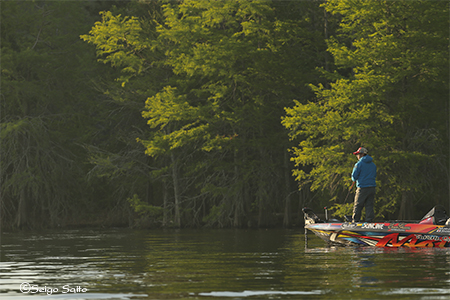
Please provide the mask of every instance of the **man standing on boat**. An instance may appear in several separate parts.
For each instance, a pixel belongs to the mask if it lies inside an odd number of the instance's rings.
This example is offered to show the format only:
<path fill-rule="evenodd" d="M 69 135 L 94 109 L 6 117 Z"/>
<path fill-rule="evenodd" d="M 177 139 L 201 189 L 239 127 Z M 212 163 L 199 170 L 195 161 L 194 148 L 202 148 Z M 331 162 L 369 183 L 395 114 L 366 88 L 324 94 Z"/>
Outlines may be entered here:
<path fill-rule="evenodd" d="M 354 222 L 359 222 L 360 220 L 363 207 L 365 207 L 366 217 L 366 222 L 372 222 L 375 216 L 374 211 L 374 203 L 376 183 L 375 181 L 377 172 L 377 168 L 372 159 L 368 154 L 368 149 L 361 147 L 355 152 L 352 153 L 357 156 L 358 160 L 353 169 L 352 175 L 352 179 L 356 184 L 357 189 L 354 201 L 353 214 L 352 218 Z"/>

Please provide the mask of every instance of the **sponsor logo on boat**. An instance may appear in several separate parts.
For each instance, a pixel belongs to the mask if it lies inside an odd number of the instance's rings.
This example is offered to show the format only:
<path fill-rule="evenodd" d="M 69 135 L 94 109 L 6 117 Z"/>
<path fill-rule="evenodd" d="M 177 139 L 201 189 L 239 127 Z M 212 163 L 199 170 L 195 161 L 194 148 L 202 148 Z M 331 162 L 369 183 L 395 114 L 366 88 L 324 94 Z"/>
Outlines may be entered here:
<path fill-rule="evenodd" d="M 374 223 L 363 223 L 361 228 L 366 229 L 383 230 L 384 228 L 384 224 Z"/>
<path fill-rule="evenodd" d="M 415 233 L 415 237 L 419 240 L 430 240 L 439 241 L 444 240 L 440 237 L 435 235 L 416 234 Z"/>
<path fill-rule="evenodd" d="M 435 232 L 436 233 L 450 233 L 450 227 L 440 227 L 442 228 L 437 228 Z"/>
<path fill-rule="evenodd" d="M 342 229 L 352 229 L 356 228 L 361 227 L 361 223 L 343 223 L 341 226 Z"/>
<path fill-rule="evenodd" d="M 392 223 L 388 225 L 389 232 L 390 231 L 406 231 L 411 229 L 411 227 L 407 226 L 405 226 L 405 223 Z"/>

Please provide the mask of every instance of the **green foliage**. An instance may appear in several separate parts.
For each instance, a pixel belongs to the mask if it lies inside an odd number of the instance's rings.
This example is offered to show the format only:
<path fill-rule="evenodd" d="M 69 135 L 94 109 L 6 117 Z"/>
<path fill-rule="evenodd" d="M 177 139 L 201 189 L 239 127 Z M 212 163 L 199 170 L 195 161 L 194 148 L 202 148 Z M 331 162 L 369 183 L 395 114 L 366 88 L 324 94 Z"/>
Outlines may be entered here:
<path fill-rule="evenodd" d="M 97 22 L 88 35 L 82 35 L 80 39 L 96 45 L 99 61 L 121 69 L 121 72 L 128 74 L 117 79 L 124 85 L 128 81 L 131 76 L 141 74 L 145 68 L 149 67 L 141 57 L 141 53 L 152 46 L 149 41 L 141 38 L 142 29 L 139 20 L 135 17 L 121 16 L 120 14 L 116 16 L 109 12 L 101 12 L 102 21 Z"/>
<path fill-rule="evenodd" d="M 83 193 L 88 190 L 83 180 L 84 172 L 83 168 L 86 158 L 79 144 L 86 141 L 90 132 L 91 121 L 88 117 L 92 107 L 87 101 L 97 95 L 94 90 L 87 88 L 87 81 L 81 77 L 94 71 L 96 67 L 86 61 L 95 62 L 95 57 L 89 53 L 89 48 L 77 38 L 79 33 L 88 28 L 85 22 L 91 18 L 80 4 L 72 1 L 57 2 L 39 1 L 2 1 L 1 6 L 1 53 L 2 57 L 1 76 L 2 91 L 0 104 L 1 120 L 1 186 L 2 226 L 9 227 L 41 226 L 48 227 L 61 225 L 73 211 L 77 210 L 71 203 L 78 202 L 78 208 L 85 207 L 82 199 L 90 197 Z"/>
<path fill-rule="evenodd" d="M 162 84 L 169 70 L 158 67 L 159 60 L 157 51 L 152 51 L 141 37 L 148 41 L 155 34 L 159 8 L 159 4 L 153 1 L 149 3 L 133 1 L 126 2 L 118 1 L 113 1 L 111 10 L 99 13 L 101 18 L 88 33 L 81 35 L 81 39 L 94 46 L 97 50 L 98 59 L 106 65 L 103 73 L 93 79 L 95 86 L 104 95 L 95 100 L 98 110 L 95 115 L 96 121 L 96 130 L 91 141 L 83 145 L 89 155 L 90 170 L 87 177 L 90 184 L 104 188 L 101 197 L 106 204 L 113 202 L 125 212 L 130 205 L 124 200 L 136 194 L 146 202 L 157 206 L 162 204 L 160 200 L 162 191 L 160 182 L 155 184 L 155 178 L 167 173 L 161 163 L 156 162 L 145 154 L 145 148 L 135 140 L 151 135 L 152 131 L 147 130 L 146 121 L 141 114 L 147 98 L 155 94 Z M 145 217 L 139 217 L 141 221 L 145 223 Z"/>
<path fill-rule="evenodd" d="M 221 216 L 232 215 L 221 219 L 223 226 L 240 226 L 256 206 L 260 211 L 272 207 L 277 209 L 285 204 L 279 194 L 291 194 L 289 185 L 281 182 L 288 170 L 284 163 L 284 153 L 289 143 L 285 132 L 279 123 L 284 108 L 296 94 L 312 94 L 306 87 L 307 83 L 317 83 L 318 77 L 314 67 L 323 63 L 325 44 L 322 39 L 323 25 L 323 10 L 315 3 L 305 2 L 235 1 L 196 1 L 162 2 L 161 15 L 134 17 L 118 12 L 103 12 L 101 21 L 83 39 L 96 46 L 100 60 L 131 74 L 122 82 L 127 82 L 123 89 L 147 97 L 142 115 L 148 122 L 149 127 L 138 139 L 154 162 L 153 180 L 164 182 L 168 213 L 176 217 L 175 223 L 179 223 L 180 217 L 197 224 L 213 207 L 221 207 Z M 287 187 L 282 193 L 277 186 Z"/>
<path fill-rule="evenodd" d="M 328 44 L 337 66 L 353 71 L 350 76 L 328 75 L 335 80 L 327 86 L 319 85 L 312 86 L 317 98 L 307 104 L 296 101 L 294 108 L 286 108 L 286 116 L 283 120 L 283 125 L 290 130 L 291 139 L 300 139 L 299 146 L 293 148 L 294 158 L 297 168 L 294 172 L 300 182 L 312 181 L 312 189 L 330 190 L 335 193 L 349 185 L 351 169 L 354 158 L 350 153 L 360 146 L 366 147 L 374 158 L 379 170 L 377 184 L 379 188 L 377 204 L 382 215 L 393 208 L 395 203 L 411 192 L 418 197 L 426 197 L 428 201 L 436 201 L 424 192 L 445 177 L 446 168 L 436 161 L 437 157 L 448 161 L 448 153 L 435 149 L 448 149 L 448 130 L 442 125 L 448 117 L 448 112 L 440 110 L 448 100 L 448 68 L 443 66 L 448 65 L 448 5 L 441 2 L 426 1 L 329 1 L 324 6 L 328 11 L 341 17 L 339 34 L 330 38 Z"/>
<path fill-rule="evenodd" d="M 207 130 L 209 126 L 202 115 L 199 107 L 191 106 L 186 100 L 186 95 L 177 95 L 176 88 L 166 86 L 161 93 L 147 99 L 146 104 L 146 110 L 141 114 L 144 118 L 149 119 L 147 123 L 152 128 L 157 128 L 158 130 L 153 136 L 151 140 L 142 141 L 147 148 L 146 153 L 151 156 L 156 156 L 177 148 L 179 148 L 186 144 L 199 139 L 208 139 L 208 132 Z"/>
<path fill-rule="evenodd" d="M 213 226 L 217 225 L 222 228 L 223 224 L 221 221 L 223 218 L 223 213 L 226 209 L 224 207 L 225 203 L 223 203 L 219 206 L 217 206 L 213 205 L 210 210 L 208 215 L 204 216 L 202 220 L 207 226 Z"/>
<path fill-rule="evenodd" d="M 140 215 L 143 216 L 154 218 L 159 218 L 162 216 L 163 208 L 154 206 L 143 202 L 144 201 L 140 200 L 137 194 L 134 194 L 133 197 L 127 199 L 127 201 L 133 210 Z"/>
<path fill-rule="evenodd" d="M 134 221 L 133 227 L 145 228 L 149 228 L 153 227 L 160 226 L 163 221 L 163 208 L 151 205 L 142 201 L 137 194 L 134 194 L 133 197 L 128 198 L 127 201 L 128 205 L 131 207 L 138 216 Z"/>
<path fill-rule="evenodd" d="M 341 218 L 339 219 L 344 220 L 345 216 L 351 216 L 353 212 L 353 203 L 343 203 L 345 204 L 334 203 L 332 207 L 329 208 L 331 212 L 332 210 L 333 217 Z M 365 217 L 363 216 L 362 216 L 363 218 Z M 364 211 L 363 214 L 365 213 Z"/>
<path fill-rule="evenodd" d="M 249 214 L 252 201 L 261 206 L 268 206 L 274 194 L 265 189 L 273 188 L 270 183 L 261 185 L 257 180 L 270 181 L 271 174 L 276 174 L 277 156 L 283 157 L 283 145 L 287 142 L 284 134 L 280 134 L 279 119 L 282 113 L 281 108 L 291 100 L 291 89 L 301 90 L 305 82 L 295 70 L 297 64 L 291 64 L 306 50 L 293 46 L 300 42 L 309 42 L 305 28 L 298 29 L 303 16 L 290 19 L 282 6 L 268 1 L 184 1 L 178 4 L 170 3 L 163 6 L 165 21 L 158 29 L 159 39 L 166 50 L 166 62 L 173 70 L 177 87 L 175 96 L 173 86 L 167 86 L 161 93 L 147 101 L 145 116 L 159 118 L 148 120 L 151 126 L 168 124 L 167 116 L 171 116 L 171 126 L 155 135 L 146 144 L 148 153 L 161 153 L 161 149 L 171 150 L 178 148 L 177 154 L 183 157 L 191 157 L 191 153 L 200 150 L 211 152 L 208 156 L 200 154 L 191 167 L 199 171 L 206 158 L 209 162 L 209 169 L 215 170 L 206 181 L 200 176 L 198 185 L 201 191 L 214 198 L 209 207 L 220 207 L 224 210 L 234 210 L 222 214 L 235 214 L 234 223 L 238 222 L 236 214 L 243 215 Z M 253 196 L 244 196 L 244 186 L 248 186 Z M 162 109 L 160 104 L 163 100 L 171 105 Z M 285 14 L 276 15 L 276 9 Z M 221 157 L 222 162 L 215 161 L 216 157 Z M 220 196 L 215 193 L 222 190 Z"/>

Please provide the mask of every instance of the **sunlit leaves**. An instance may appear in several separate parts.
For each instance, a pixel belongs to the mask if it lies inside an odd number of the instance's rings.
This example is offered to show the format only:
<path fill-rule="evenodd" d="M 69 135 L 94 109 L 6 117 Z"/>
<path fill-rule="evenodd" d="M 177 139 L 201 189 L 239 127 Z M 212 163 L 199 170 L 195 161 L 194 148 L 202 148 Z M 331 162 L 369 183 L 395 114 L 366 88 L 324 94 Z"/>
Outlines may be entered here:
<path fill-rule="evenodd" d="M 121 68 L 122 72 L 133 75 L 140 74 L 147 66 L 146 61 L 142 56 L 142 51 L 152 48 L 150 41 L 143 37 L 140 21 L 135 17 L 122 16 L 120 15 L 115 16 L 109 12 L 101 12 L 102 18 L 102 22 L 96 22 L 94 27 L 90 30 L 89 35 L 82 35 L 81 39 L 95 45 L 97 49 L 97 55 L 102 63 L 109 63 L 115 67 Z M 119 79 L 123 82 L 127 82 L 129 78 L 126 76 Z"/>

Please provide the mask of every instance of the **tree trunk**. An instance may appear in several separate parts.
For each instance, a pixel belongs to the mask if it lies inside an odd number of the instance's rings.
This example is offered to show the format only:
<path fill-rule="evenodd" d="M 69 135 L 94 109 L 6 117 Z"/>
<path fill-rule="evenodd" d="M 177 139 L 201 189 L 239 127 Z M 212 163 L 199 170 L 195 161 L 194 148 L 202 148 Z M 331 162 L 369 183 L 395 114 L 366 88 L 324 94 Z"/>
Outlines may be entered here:
<path fill-rule="evenodd" d="M 26 194 L 25 189 L 22 189 L 20 193 L 19 199 L 19 203 L 18 208 L 16 222 L 17 228 L 23 228 L 27 223 L 27 213 Z"/>
<path fill-rule="evenodd" d="M 327 12 L 325 8 L 324 9 L 324 36 L 326 41 L 328 38 L 328 21 Z M 326 52 L 324 53 L 325 61 L 325 70 L 328 71 L 329 71 L 328 53 Z"/>
<path fill-rule="evenodd" d="M 165 180 L 163 180 L 163 227 L 167 227 L 168 223 L 168 195 L 167 184 Z"/>
<path fill-rule="evenodd" d="M 261 198 L 260 198 L 258 202 L 258 228 L 261 228 L 265 226 L 265 220 L 263 202 Z"/>
<path fill-rule="evenodd" d="M 402 193 L 402 197 L 400 209 L 398 217 L 399 220 L 411 220 L 412 218 L 412 208 L 411 193 L 405 191 Z"/>
<path fill-rule="evenodd" d="M 242 227 L 241 226 L 240 209 L 240 201 L 241 203 L 240 199 L 236 199 L 236 201 L 234 213 L 233 227 L 238 228 Z"/>
<path fill-rule="evenodd" d="M 171 154 L 172 166 L 172 173 L 174 189 L 175 207 L 175 216 L 174 220 L 176 228 L 177 227 L 181 227 L 180 206 L 180 199 L 179 180 L 177 162 L 173 153 Z"/>
<path fill-rule="evenodd" d="M 310 184 L 308 184 L 303 186 L 302 187 L 299 191 L 298 214 L 297 218 L 298 220 L 298 224 L 301 224 L 304 220 L 302 209 L 304 208 L 305 204 L 309 203 L 306 201 L 311 197 L 310 188 Z"/>
<path fill-rule="evenodd" d="M 290 187 L 290 174 L 289 163 L 289 159 L 287 151 L 284 151 L 284 170 L 285 190 L 285 196 L 286 194 L 284 212 L 283 225 L 285 228 L 290 227 L 291 223 L 291 216 L 290 211 L 291 201 L 290 196 L 291 198 Z"/>
<path fill-rule="evenodd" d="M 239 151 L 235 150 L 234 155 L 234 167 L 235 179 L 236 179 L 234 184 L 238 185 L 240 187 L 234 199 L 234 204 L 233 223 L 233 227 L 238 228 L 240 228 L 242 224 L 241 221 L 241 216 L 243 209 L 244 197 L 244 192 L 243 183 L 241 182 L 239 166 L 238 152 Z"/>

